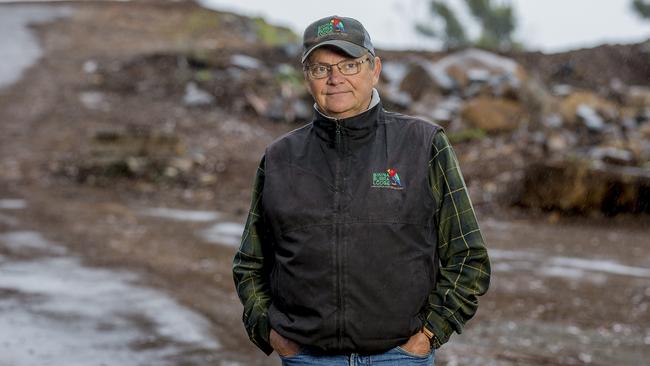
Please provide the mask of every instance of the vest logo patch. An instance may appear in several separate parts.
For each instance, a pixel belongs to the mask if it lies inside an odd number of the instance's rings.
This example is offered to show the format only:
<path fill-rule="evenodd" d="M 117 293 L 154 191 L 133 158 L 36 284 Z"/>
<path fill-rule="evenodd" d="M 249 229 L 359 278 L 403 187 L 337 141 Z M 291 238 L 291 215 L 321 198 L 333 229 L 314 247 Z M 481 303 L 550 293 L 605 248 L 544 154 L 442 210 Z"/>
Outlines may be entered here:
<path fill-rule="evenodd" d="M 400 179 L 399 175 L 395 169 L 389 168 L 384 172 L 380 172 L 372 173 L 372 187 L 375 188 L 404 189 Z"/>

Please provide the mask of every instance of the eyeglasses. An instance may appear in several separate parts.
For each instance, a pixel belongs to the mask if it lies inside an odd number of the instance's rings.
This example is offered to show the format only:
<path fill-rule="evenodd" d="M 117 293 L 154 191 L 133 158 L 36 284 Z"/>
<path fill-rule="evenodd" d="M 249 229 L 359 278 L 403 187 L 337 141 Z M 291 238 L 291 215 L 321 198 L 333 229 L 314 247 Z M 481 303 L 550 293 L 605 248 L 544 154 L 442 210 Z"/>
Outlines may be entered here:
<path fill-rule="evenodd" d="M 327 77 L 330 73 L 333 66 L 337 66 L 338 70 L 344 75 L 350 76 L 359 73 L 361 69 L 361 65 L 369 60 L 368 56 L 361 60 L 344 60 L 338 63 L 334 64 L 329 64 L 319 63 L 309 64 L 304 66 L 304 70 L 308 73 L 309 77 L 313 79 L 321 79 Z"/>

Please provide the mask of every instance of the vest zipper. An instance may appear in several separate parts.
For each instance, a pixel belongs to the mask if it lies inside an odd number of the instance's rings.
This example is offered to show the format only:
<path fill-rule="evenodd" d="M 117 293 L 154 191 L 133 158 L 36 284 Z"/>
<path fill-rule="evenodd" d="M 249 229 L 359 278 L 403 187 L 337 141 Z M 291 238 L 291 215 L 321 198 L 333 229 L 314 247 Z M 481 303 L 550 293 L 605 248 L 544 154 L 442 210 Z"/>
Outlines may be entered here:
<path fill-rule="evenodd" d="M 337 153 L 341 147 L 341 127 L 338 120 L 335 120 L 336 126 L 336 139 Z"/>
<path fill-rule="evenodd" d="M 335 120 L 336 126 L 336 147 L 337 155 L 335 175 L 335 207 L 334 230 L 335 240 L 334 244 L 335 248 L 336 281 L 337 305 L 338 312 L 337 323 L 337 335 L 338 347 L 342 348 L 342 342 L 344 321 L 342 292 L 342 268 L 340 235 L 340 226 L 339 222 L 340 218 L 340 197 L 342 186 L 340 182 L 342 149 L 341 142 L 342 136 L 341 127 L 338 120 Z"/>

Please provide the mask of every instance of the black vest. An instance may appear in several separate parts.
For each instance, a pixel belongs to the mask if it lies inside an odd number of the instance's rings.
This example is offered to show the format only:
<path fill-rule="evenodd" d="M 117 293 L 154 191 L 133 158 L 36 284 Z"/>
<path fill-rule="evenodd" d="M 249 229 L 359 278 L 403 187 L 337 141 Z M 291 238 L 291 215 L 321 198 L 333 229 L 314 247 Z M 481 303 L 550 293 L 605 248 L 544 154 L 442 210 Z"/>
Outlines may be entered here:
<path fill-rule="evenodd" d="M 262 206 L 273 248 L 275 262 L 270 276 L 272 303 L 269 310 L 270 326 L 280 334 L 301 344 L 327 352 L 348 352 L 369 353 L 382 352 L 403 343 L 423 325 L 428 295 L 434 289 L 438 270 L 436 220 L 434 216 L 437 203 L 430 189 L 428 170 L 433 135 L 440 127 L 431 123 L 382 110 L 381 103 L 360 115 L 337 121 L 318 114 L 313 122 L 278 139 L 267 148 L 265 155 L 265 176 Z"/>

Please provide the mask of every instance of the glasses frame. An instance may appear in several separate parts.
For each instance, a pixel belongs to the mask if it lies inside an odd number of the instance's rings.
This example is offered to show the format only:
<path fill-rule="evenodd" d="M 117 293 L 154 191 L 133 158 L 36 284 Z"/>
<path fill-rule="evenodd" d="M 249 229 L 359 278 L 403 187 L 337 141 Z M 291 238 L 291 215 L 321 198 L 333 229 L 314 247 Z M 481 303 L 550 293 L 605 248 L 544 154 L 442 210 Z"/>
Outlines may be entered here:
<path fill-rule="evenodd" d="M 318 63 L 305 64 L 303 67 L 303 71 L 312 79 L 322 79 L 326 78 L 331 75 L 333 66 L 337 66 L 338 69 L 341 74 L 346 76 L 350 76 L 358 74 L 361 70 L 361 65 L 366 62 L 370 62 L 370 58 L 367 54 L 360 59 L 355 60 L 347 59 L 334 64 Z M 320 77 L 314 77 L 311 71 L 311 67 L 317 65 L 326 67 L 327 72 L 324 76 Z M 344 73 L 341 65 L 350 62 L 356 63 L 358 67 L 356 72 L 349 74 Z"/>

